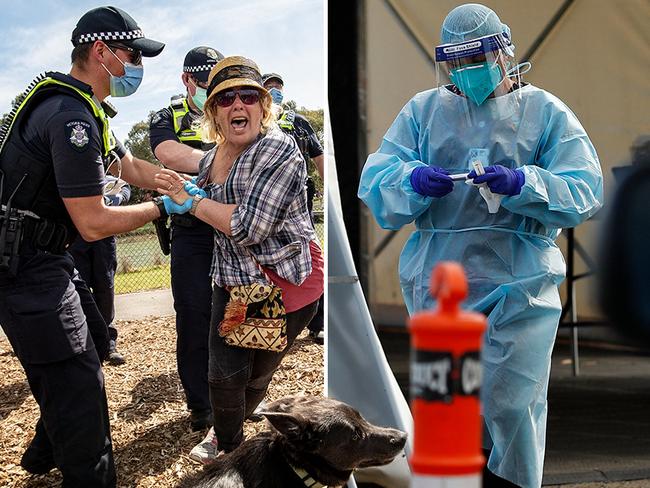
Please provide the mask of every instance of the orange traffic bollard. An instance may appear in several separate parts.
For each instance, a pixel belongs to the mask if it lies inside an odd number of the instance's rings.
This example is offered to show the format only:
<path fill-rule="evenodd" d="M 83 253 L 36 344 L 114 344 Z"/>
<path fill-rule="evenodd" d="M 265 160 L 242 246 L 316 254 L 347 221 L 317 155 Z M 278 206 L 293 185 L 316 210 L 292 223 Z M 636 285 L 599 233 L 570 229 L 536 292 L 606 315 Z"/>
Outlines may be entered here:
<path fill-rule="evenodd" d="M 480 360 L 480 345 L 486 326 L 486 319 L 482 314 L 462 311 L 459 303 L 466 298 L 468 286 L 463 269 L 457 262 L 443 262 L 436 266 L 431 281 L 431 294 L 437 298 L 437 308 L 432 311 L 423 311 L 412 316 L 408 321 L 411 335 L 411 407 L 414 419 L 414 445 L 410 461 L 413 474 L 411 488 L 437 488 L 448 487 L 477 488 L 481 486 L 481 472 L 485 461 L 481 449 L 481 435 L 482 429 L 479 394 L 482 375 Z"/>

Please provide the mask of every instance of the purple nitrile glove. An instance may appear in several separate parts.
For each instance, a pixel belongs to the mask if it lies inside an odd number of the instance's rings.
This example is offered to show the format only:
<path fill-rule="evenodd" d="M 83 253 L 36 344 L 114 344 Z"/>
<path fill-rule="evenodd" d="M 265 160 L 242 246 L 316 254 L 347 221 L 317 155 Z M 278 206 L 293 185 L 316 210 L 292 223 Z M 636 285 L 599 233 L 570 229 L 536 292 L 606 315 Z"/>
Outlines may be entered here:
<path fill-rule="evenodd" d="M 448 175 L 448 171 L 438 167 L 421 166 L 414 169 L 410 176 L 410 182 L 415 192 L 422 195 L 440 198 L 446 195 L 452 191 L 454 187 L 454 182 Z"/>
<path fill-rule="evenodd" d="M 525 174 L 519 169 L 511 169 L 501 165 L 493 165 L 484 168 L 485 174 L 481 175 L 476 175 L 475 171 L 471 171 L 466 178 L 472 179 L 475 184 L 487 183 L 490 190 L 494 193 L 509 196 L 514 196 L 519 194 L 525 182 Z"/>

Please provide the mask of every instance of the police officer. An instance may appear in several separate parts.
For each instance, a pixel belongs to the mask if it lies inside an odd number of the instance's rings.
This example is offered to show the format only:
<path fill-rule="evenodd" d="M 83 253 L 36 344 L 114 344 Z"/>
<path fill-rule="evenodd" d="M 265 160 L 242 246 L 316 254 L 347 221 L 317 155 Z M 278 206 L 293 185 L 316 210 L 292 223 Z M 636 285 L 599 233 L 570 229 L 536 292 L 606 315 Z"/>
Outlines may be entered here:
<path fill-rule="evenodd" d="M 106 206 L 103 199 L 104 163 L 107 158 L 120 162 L 122 178 L 141 187 L 155 189 L 156 166 L 135 158 L 112 136 L 107 117 L 108 105 L 103 103 L 106 96 L 127 96 L 136 90 L 142 78 L 142 56 L 153 57 L 162 51 L 164 44 L 146 38 L 134 19 L 116 7 L 100 7 L 83 14 L 72 34 L 72 66 L 70 74 L 49 72 L 35 80 L 0 131 L 1 208 L 0 213 L 0 323 L 24 369 L 32 392 L 41 410 L 34 438 L 22 457 L 21 464 L 30 473 L 45 473 L 57 466 L 63 474 L 63 487 L 115 487 L 116 479 L 101 361 L 108 351 L 108 329 L 88 289 L 80 278 L 66 249 L 78 233 L 89 242 L 134 229 L 162 215 L 165 211 L 163 199 L 126 207 Z"/>
<path fill-rule="evenodd" d="M 211 424 L 211 410 L 207 377 L 208 365 L 208 339 L 211 308 L 212 284 L 209 274 L 212 263 L 214 242 L 213 227 L 188 214 L 174 214 L 171 218 L 171 281 L 176 313 L 177 348 L 177 366 L 180 379 L 185 391 L 187 406 L 190 411 L 190 422 L 193 430 L 202 430 Z M 150 124 L 150 141 L 153 153 L 166 167 L 193 175 L 198 174 L 198 164 L 205 151 L 210 150 L 214 144 L 203 144 L 201 138 L 200 118 L 206 98 L 207 81 L 210 70 L 224 56 L 212 47 L 198 46 L 189 51 L 185 58 L 181 78 L 187 93 L 171 97 L 170 105 L 154 114 Z"/>
<path fill-rule="evenodd" d="M 125 363 L 124 357 L 116 348 L 118 332 L 113 322 L 115 317 L 114 296 L 114 282 L 117 265 L 117 237 L 111 236 L 92 242 L 85 241 L 81 236 L 77 237 L 68 250 L 74 261 L 75 267 L 86 284 L 91 289 L 94 300 L 101 315 L 108 327 L 109 335 L 109 351 L 107 360 L 109 364 L 118 365 Z M 105 180 L 104 191 L 105 204 L 109 206 L 127 205 L 131 195 L 130 186 L 124 180 L 108 175 Z"/>
<path fill-rule="evenodd" d="M 293 137 L 301 151 L 306 165 L 311 158 L 315 165 L 322 180 L 324 179 L 324 157 L 322 147 L 309 121 L 301 115 L 292 110 L 286 110 L 282 109 L 284 81 L 278 73 L 268 73 L 263 76 L 264 87 L 270 92 L 274 103 L 281 111 L 278 117 L 278 124 L 281 129 Z M 318 310 L 308 327 L 310 336 L 317 342 L 322 344 L 324 340 L 323 332 L 324 326 L 324 296 L 320 298 Z M 315 184 L 309 176 L 306 183 L 308 210 L 312 216 L 313 202 L 316 191 Z"/>

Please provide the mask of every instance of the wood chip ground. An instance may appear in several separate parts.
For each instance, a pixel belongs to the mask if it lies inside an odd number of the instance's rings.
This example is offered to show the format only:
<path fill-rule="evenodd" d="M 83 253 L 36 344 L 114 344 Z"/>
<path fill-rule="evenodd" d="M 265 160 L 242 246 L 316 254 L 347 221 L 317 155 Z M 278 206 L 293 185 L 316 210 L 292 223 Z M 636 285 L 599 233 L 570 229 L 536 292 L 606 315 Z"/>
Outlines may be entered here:
<path fill-rule="evenodd" d="M 205 432 L 192 432 L 189 428 L 188 413 L 185 408 L 183 391 L 176 371 L 174 318 L 168 317 L 133 321 L 122 321 L 117 324 L 120 335 L 117 349 L 125 355 L 127 363 L 120 366 L 105 366 L 104 368 L 118 481 L 118 487 L 173 487 L 184 474 L 201 468 L 187 457 L 190 449 L 203 438 Z M 56 469 L 47 475 L 33 476 L 25 472 L 19 465 L 21 455 L 31 439 L 38 414 L 38 408 L 30 393 L 24 373 L 7 340 L 0 338 L 0 487 L 17 488 L 61 487 L 61 475 Z M 267 398 L 271 400 L 293 395 L 323 395 L 323 347 L 313 343 L 304 332 L 298 339 L 274 376 Z M 265 427 L 265 423 L 245 422 L 245 433 L 249 437 Z"/>

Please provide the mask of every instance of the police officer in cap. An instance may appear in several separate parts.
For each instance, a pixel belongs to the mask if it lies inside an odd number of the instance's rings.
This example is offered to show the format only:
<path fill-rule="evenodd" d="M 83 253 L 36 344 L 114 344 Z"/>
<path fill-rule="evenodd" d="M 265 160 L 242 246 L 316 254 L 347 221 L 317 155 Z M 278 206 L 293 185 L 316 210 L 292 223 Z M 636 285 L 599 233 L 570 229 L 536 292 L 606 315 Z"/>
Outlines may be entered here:
<path fill-rule="evenodd" d="M 50 72 L 35 79 L 0 131 L 0 189 L 0 323 L 24 369 L 32 392 L 41 410 L 34 438 L 22 457 L 21 466 L 31 473 L 45 473 L 57 466 L 63 474 L 63 487 L 116 487 L 116 479 L 101 361 L 107 354 L 109 341 L 107 327 L 88 289 L 80 278 L 66 249 L 78 233 L 88 242 L 133 229 L 162 216 L 170 202 L 160 197 L 154 201 L 126 207 L 106 206 L 103 198 L 104 166 L 109 159 L 121 168 L 121 178 L 143 188 L 155 189 L 156 166 L 133 157 L 112 135 L 107 115 L 114 112 L 103 101 L 108 96 L 128 96 L 136 90 L 142 79 L 142 57 L 154 57 L 162 51 L 164 44 L 146 38 L 134 19 L 116 7 L 98 7 L 83 15 L 72 33 L 72 67 L 69 74 Z M 180 179 L 167 186 L 182 188 L 184 182 Z"/>
<path fill-rule="evenodd" d="M 212 419 L 207 376 L 208 366 L 208 339 L 211 308 L 212 282 L 209 275 L 212 262 L 214 243 L 214 228 L 189 214 L 173 214 L 171 218 L 171 281 L 176 313 L 177 348 L 177 368 L 184 389 L 192 430 L 201 430 L 209 427 Z M 200 46 L 189 51 L 185 58 L 181 78 L 187 93 L 172 97 L 170 104 L 153 115 L 150 125 L 150 144 L 155 155 L 167 168 L 193 175 L 198 174 L 198 163 L 205 152 L 215 145 L 202 143 L 200 119 L 206 98 L 208 76 L 213 66 L 224 57 L 220 52 L 210 47 Z M 156 227 L 161 233 L 161 226 Z"/>
<path fill-rule="evenodd" d="M 274 104 L 279 108 L 278 124 L 282 130 L 294 138 L 302 154 L 306 165 L 311 158 L 315 165 L 321 178 L 324 179 L 324 157 L 322 147 L 309 121 L 301 115 L 292 110 L 284 110 L 281 105 L 283 98 L 283 91 L 284 83 L 282 77 L 276 73 L 263 74 L 263 84 L 272 96 Z M 308 327 L 310 337 L 320 344 L 324 343 L 324 296 L 320 298 L 318 310 Z M 309 176 L 306 182 L 308 211 L 312 216 L 313 202 L 316 191 L 315 184 Z"/>
<path fill-rule="evenodd" d="M 324 179 L 324 160 L 323 149 L 311 125 L 307 119 L 293 110 L 286 110 L 282 109 L 284 81 L 280 75 L 276 73 L 268 73 L 263 75 L 263 80 L 264 88 L 269 91 L 273 99 L 274 104 L 280 108 L 280 112 L 278 115 L 278 123 L 281 129 L 294 137 L 303 155 L 306 165 L 311 158 L 315 165 L 321 178 Z M 313 194 L 312 199 L 308 204 L 311 213 L 313 203 Z"/>

